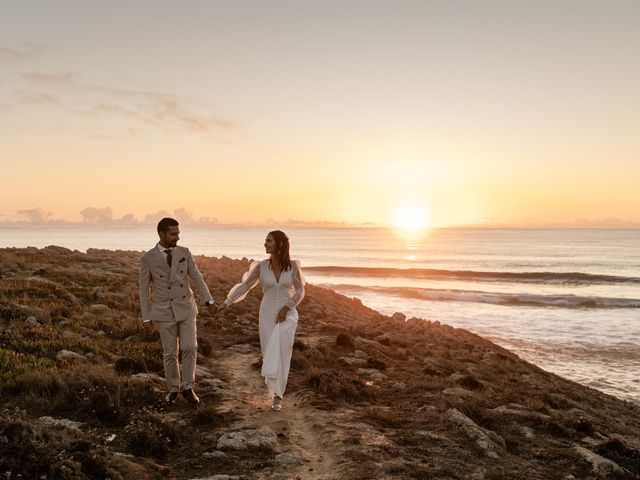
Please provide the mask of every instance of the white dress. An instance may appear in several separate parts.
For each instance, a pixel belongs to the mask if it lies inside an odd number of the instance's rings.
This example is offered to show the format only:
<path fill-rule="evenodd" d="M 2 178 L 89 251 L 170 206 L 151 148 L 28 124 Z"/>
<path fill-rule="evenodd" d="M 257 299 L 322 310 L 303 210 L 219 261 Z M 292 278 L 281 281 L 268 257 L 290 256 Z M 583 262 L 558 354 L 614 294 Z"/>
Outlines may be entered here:
<path fill-rule="evenodd" d="M 291 261 L 291 269 L 282 271 L 278 282 L 268 260 L 253 261 L 248 272 L 243 275 L 242 282 L 234 286 L 228 294 L 225 304 L 238 303 L 246 297 L 250 289 L 256 286 L 259 281 L 262 285 L 263 297 L 260 305 L 259 318 L 259 333 L 263 362 L 261 374 L 264 378 L 270 395 L 276 395 L 282 398 L 285 390 L 289 372 L 295 333 L 298 321 L 298 313 L 296 307 L 305 296 L 304 281 L 299 261 Z M 281 308 L 289 308 L 285 320 L 276 324 L 277 315 Z"/>

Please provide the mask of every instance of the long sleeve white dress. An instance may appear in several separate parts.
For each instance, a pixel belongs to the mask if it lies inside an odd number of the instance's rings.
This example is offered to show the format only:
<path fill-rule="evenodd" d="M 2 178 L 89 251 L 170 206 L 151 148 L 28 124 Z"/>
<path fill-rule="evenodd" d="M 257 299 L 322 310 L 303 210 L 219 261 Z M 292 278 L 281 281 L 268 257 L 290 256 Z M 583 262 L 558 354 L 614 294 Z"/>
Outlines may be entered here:
<path fill-rule="evenodd" d="M 225 301 L 226 305 L 242 301 L 251 289 L 261 282 L 263 294 L 259 314 L 259 333 L 263 362 L 261 375 L 264 377 L 270 396 L 276 395 L 282 398 L 286 387 L 289 372 L 295 333 L 298 321 L 297 305 L 301 302 L 305 294 L 304 285 L 304 280 L 299 261 L 291 261 L 291 269 L 282 271 L 278 282 L 268 260 L 253 261 L 248 272 L 243 275 L 242 282 L 234 286 L 230 291 Z M 276 324 L 277 315 L 281 308 L 289 308 L 285 320 Z"/>

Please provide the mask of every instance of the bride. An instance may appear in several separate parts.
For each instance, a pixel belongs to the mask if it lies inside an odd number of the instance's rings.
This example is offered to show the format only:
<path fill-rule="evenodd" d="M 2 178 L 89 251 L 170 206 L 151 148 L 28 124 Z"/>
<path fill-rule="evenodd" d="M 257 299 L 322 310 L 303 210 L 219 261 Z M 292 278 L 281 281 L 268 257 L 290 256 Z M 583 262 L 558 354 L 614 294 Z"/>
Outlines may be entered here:
<path fill-rule="evenodd" d="M 289 254 L 289 239 L 282 231 L 276 230 L 267 235 L 264 246 L 269 258 L 261 261 L 254 261 L 247 272 L 243 276 L 242 281 L 231 289 L 224 303 L 220 305 L 219 310 L 223 310 L 233 303 L 238 303 L 246 297 L 250 289 L 261 283 L 263 294 L 259 312 L 259 331 L 262 359 L 262 369 L 261 374 L 265 379 L 269 395 L 273 398 L 272 409 L 278 411 L 282 409 L 282 400 L 288 377 L 294 339 L 298 318 L 296 307 L 305 296 L 304 281 L 299 262 L 291 260 Z"/>

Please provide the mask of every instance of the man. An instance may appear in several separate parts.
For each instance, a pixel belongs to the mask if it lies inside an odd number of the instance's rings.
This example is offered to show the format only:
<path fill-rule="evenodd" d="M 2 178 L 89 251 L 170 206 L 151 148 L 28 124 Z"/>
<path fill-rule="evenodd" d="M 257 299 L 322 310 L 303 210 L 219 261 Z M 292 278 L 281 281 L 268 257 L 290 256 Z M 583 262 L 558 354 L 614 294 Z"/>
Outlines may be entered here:
<path fill-rule="evenodd" d="M 188 248 L 177 246 L 180 232 L 178 222 L 171 218 L 163 218 L 157 225 L 159 243 L 141 257 L 139 281 L 141 311 L 145 328 L 152 329 L 152 321 L 158 328 L 163 349 L 163 359 L 165 375 L 169 391 L 164 401 L 169 405 L 174 405 L 180 392 L 189 403 L 198 404 L 199 399 L 193 390 L 197 355 L 197 340 L 196 317 L 198 310 L 189 282 L 189 277 L 193 280 L 210 313 L 215 313 L 215 304 Z M 182 355 L 182 366 L 181 370 L 178 361 L 178 344 Z"/>

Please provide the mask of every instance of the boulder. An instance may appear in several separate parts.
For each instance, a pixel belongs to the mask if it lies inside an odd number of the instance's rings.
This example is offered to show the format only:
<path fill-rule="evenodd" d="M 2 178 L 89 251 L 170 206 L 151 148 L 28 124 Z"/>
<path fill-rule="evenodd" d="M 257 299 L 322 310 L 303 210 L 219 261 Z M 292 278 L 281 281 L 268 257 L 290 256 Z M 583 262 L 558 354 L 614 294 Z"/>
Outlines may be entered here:
<path fill-rule="evenodd" d="M 236 432 L 232 432 L 224 434 L 218 439 L 217 445 L 217 449 L 222 450 L 245 450 L 255 448 L 264 448 L 270 450 L 274 450 L 277 446 L 277 436 L 269 427 L 263 427 L 259 429 L 249 429 Z"/>
<path fill-rule="evenodd" d="M 367 361 L 366 360 L 350 357 L 340 357 L 339 356 L 338 361 L 350 366 L 363 367 L 367 365 Z"/>
<path fill-rule="evenodd" d="M 524 406 L 517 404 L 510 404 L 507 406 L 500 406 L 491 410 L 499 415 L 506 416 L 515 418 L 526 419 L 545 420 L 549 420 L 552 418 L 550 416 L 536 411 L 528 408 Z"/>
<path fill-rule="evenodd" d="M 253 347 L 249 344 L 238 344 L 228 347 L 228 350 L 235 352 L 242 353 L 247 353 L 251 352 L 252 348 Z"/>
<path fill-rule="evenodd" d="M 454 388 L 449 388 L 442 391 L 444 395 L 456 397 L 461 398 L 477 398 L 477 395 L 475 393 L 460 387 Z"/>
<path fill-rule="evenodd" d="M 89 310 L 93 313 L 101 313 L 105 312 L 109 310 L 109 306 L 102 304 L 92 304 L 89 308 Z"/>
<path fill-rule="evenodd" d="M 34 327 L 38 327 L 42 325 L 40 322 L 38 322 L 35 316 L 31 316 L 27 318 L 25 322 L 25 325 Z"/>
<path fill-rule="evenodd" d="M 593 478 L 605 480 L 605 479 L 618 478 L 622 478 L 630 473 L 613 461 L 599 455 L 581 446 L 575 445 L 574 450 L 588 462 L 592 465 L 592 469 L 591 473 Z"/>
<path fill-rule="evenodd" d="M 275 462 L 280 465 L 285 466 L 295 466 L 302 465 L 305 461 L 289 453 L 283 453 L 275 456 Z"/>
<path fill-rule="evenodd" d="M 79 361 L 86 362 L 88 361 L 86 357 L 82 355 L 72 351 L 66 350 L 62 350 L 57 353 L 56 358 L 57 361 Z"/>
<path fill-rule="evenodd" d="M 224 458 L 228 456 L 227 454 L 221 451 L 214 451 L 212 452 L 207 452 L 203 453 L 203 457 L 206 458 L 216 459 L 217 458 Z"/>
<path fill-rule="evenodd" d="M 48 416 L 44 416 L 39 418 L 40 422 L 50 427 L 59 428 L 80 432 L 81 428 L 84 424 L 81 422 L 74 421 L 67 419 L 58 419 Z"/>
<path fill-rule="evenodd" d="M 449 409 L 446 414 L 445 419 L 447 423 L 453 426 L 466 435 L 469 439 L 473 440 L 476 445 L 487 457 L 496 459 L 500 458 L 500 454 L 505 448 L 505 442 L 503 438 L 493 431 L 487 430 L 479 426 L 472 420 L 456 409 Z"/>

